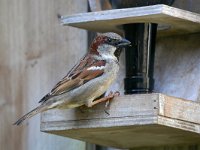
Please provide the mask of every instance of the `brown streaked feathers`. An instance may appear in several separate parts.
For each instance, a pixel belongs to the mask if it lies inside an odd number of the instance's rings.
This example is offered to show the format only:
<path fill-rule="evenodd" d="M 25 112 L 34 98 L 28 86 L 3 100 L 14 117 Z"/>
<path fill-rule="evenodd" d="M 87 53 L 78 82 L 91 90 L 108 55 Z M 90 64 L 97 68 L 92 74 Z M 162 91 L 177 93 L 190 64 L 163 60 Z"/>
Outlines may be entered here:
<path fill-rule="evenodd" d="M 104 70 L 86 70 L 89 68 L 93 66 L 105 66 L 105 61 L 103 60 L 96 60 L 92 59 L 92 55 L 88 55 L 81 60 L 79 64 L 74 66 L 73 68 L 62 80 L 57 83 L 50 93 L 49 93 L 40 100 L 39 103 L 42 103 L 46 101 L 51 97 L 54 96 L 67 92 L 76 88 L 82 85 L 90 80 L 95 78 L 103 74 Z"/>
<path fill-rule="evenodd" d="M 84 105 L 91 107 L 96 104 L 105 101 L 109 100 L 111 97 L 107 97 L 97 100 L 97 98 L 104 94 L 108 88 L 116 78 L 119 67 L 118 60 L 114 54 L 117 48 L 126 46 L 131 43 L 125 39 L 124 39 L 117 34 L 112 32 L 108 33 L 98 34 L 94 40 L 91 45 L 88 53 L 81 59 L 77 65 L 75 65 L 63 79 L 57 83 L 51 91 L 39 101 L 40 105 L 22 117 L 16 122 L 13 124 L 20 125 L 24 120 L 44 111 L 55 108 L 73 108 L 78 107 Z M 113 97 L 115 95 L 110 95 Z"/>

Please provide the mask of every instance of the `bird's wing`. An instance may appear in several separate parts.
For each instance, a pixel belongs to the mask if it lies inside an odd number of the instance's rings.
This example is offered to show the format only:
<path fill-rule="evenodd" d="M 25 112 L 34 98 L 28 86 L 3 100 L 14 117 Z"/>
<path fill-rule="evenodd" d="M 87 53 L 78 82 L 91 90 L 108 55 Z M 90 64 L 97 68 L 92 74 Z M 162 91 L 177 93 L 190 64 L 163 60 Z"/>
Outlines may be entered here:
<path fill-rule="evenodd" d="M 90 55 L 87 55 L 81 60 L 79 64 L 75 65 L 63 79 L 57 83 L 50 93 L 49 93 L 40 100 L 39 102 L 43 102 L 42 103 L 46 101 L 50 98 L 57 95 L 62 94 L 69 91 L 79 87 L 80 86 L 93 79 L 100 76 L 104 73 L 105 61 L 103 60 L 97 60 L 93 59 Z"/>

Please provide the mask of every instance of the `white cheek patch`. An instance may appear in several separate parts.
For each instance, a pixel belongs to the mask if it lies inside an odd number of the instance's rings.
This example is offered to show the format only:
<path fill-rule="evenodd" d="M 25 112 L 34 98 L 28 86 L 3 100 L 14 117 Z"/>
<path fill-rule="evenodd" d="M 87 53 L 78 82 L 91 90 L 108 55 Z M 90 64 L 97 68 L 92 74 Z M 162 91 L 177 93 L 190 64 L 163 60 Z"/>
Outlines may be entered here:
<path fill-rule="evenodd" d="M 114 55 L 110 55 L 106 54 L 108 55 L 104 54 L 101 54 L 102 58 L 107 59 L 105 60 L 111 59 L 115 59 L 115 56 Z"/>
<path fill-rule="evenodd" d="M 88 70 L 101 70 L 105 69 L 105 66 L 93 66 L 87 69 Z"/>

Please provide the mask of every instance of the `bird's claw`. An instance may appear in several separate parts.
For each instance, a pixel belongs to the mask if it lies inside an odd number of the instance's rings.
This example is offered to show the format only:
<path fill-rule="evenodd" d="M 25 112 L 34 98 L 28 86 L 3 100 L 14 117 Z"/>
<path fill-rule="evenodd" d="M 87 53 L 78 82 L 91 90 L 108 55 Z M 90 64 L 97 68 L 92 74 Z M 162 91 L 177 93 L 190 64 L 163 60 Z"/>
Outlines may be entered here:
<path fill-rule="evenodd" d="M 108 100 L 107 102 L 106 100 L 105 108 L 107 108 L 109 106 L 110 102 L 110 100 Z"/>
<path fill-rule="evenodd" d="M 115 97 L 120 95 L 120 92 L 118 91 L 114 92 L 114 94 L 111 90 L 107 97 L 111 99 Z"/>
<path fill-rule="evenodd" d="M 119 96 L 120 96 L 120 92 L 118 91 L 117 91 L 114 93 L 114 97 Z"/>
<path fill-rule="evenodd" d="M 110 115 L 110 114 L 105 108 L 104 112 L 108 115 Z"/>
<path fill-rule="evenodd" d="M 104 110 L 106 114 L 110 115 L 108 111 L 106 109 L 108 108 L 110 103 L 110 100 L 114 98 L 115 97 L 120 95 L 120 93 L 121 92 L 117 91 L 113 93 L 111 90 L 107 97 L 109 99 L 106 101 L 105 108 L 107 108 Z"/>

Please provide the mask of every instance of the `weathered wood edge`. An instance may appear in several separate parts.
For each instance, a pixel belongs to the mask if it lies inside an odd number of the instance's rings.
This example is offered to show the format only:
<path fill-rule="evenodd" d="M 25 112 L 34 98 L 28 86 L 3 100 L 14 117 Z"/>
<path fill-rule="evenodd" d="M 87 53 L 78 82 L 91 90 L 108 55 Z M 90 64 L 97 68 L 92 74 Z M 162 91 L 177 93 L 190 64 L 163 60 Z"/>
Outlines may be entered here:
<path fill-rule="evenodd" d="M 159 96 L 159 111 L 158 115 L 169 118 L 176 119 L 184 121 L 193 123 L 198 124 L 200 125 L 200 104 L 196 102 L 191 101 L 178 98 L 161 94 Z"/>
<path fill-rule="evenodd" d="M 184 20 L 191 21 L 191 22 L 200 24 L 200 14 L 194 12 L 186 11 L 188 10 L 183 10 L 178 8 L 167 6 L 165 5 L 162 10 L 162 14 L 166 14 L 165 15 L 177 18 Z"/>
<path fill-rule="evenodd" d="M 152 5 L 154 6 L 149 6 L 134 8 L 119 9 L 96 12 L 85 13 L 77 14 L 69 16 L 62 17 L 61 21 L 63 25 L 68 25 L 89 30 L 102 32 L 109 31 L 113 31 L 122 34 L 122 30 L 119 27 L 120 25 L 130 23 L 148 22 L 157 23 L 161 25 L 161 26 L 165 25 L 162 30 L 161 29 L 158 35 L 161 36 L 166 36 L 176 34 L 186 34 L 191 33 L 200 32 L 200 14 L 195 13 L 187 11 L 165 5 Z M 103 28 L 100 24 L 107 24 Z M 191 27 L 186 27 L 186 24 Z"/>
<path fill-rule="evenodd" d="M 96 12 L 81 13 L 72 15 L 64 16 L 62 16 L 61 21 L 62 25 L 73 25 L 77 23 L 85 23 L 95 21 L 102 21 L 120 19 L 124 19 L 130 17 L 137 17 L 146 16 L 155 15 L 159 14 L 163 12 L 163 8 L 169 6 L 163 5 L 156 5 L 152 6 L 149 6 L 133 8 L 119 9 L 108 10 Z M 118 14 L 119 12 L 119 16 Z M 139 13 L 140 12 L 142 13 Z"/>
<path fill-rule="evenodd" d="M 129 116 L 123 115 L 117 115 L 105 116 L 100 115 L 99 118 L 81 117 L 76 120 L 68 118 L 60 118 L 60 120 L 53 120 L 55 119 L 45 120 L 46 119 L 41 120 L 41 131 L 56 130 L 67 130 L 77 128 L 96 128 L 100 127 L 123 126 L 134 125 L 151 124 L 155 124 L 166 125 L 170 127 L 173 127 L 181 129 L 188 130 L 199 133 L 200 131 L 200 116 L 197 114 L 200 114 L 200 104 L 190 101 L 184 100 L 177 98 L 160 94 L 154 93 L 150 95 L 134 95 L 135 98 L 139 99 L 138 97 L 146 96 L 151 98 L 151 102 L 156 104 L 153 104 L 152 113 L 148 112 L 142 115 L 142 112 L 138 113 L 137 112 L 138 110 L 131 111 L 132 113 L 136 112 L 137 114 L 127 115 Z M 124 101 L 115 100 L 113 103 L 113 109 L 119 109 L 120 105 L 122 105 Z M 101 105 L 94 110 L 102 109 Z M 94 111 L 98 117 L 99 113 Z M 74 110 L 71 114 L 75 113 Z M 117 99 L 123 99 L 123 97 Z M 130 98 L 130 94 L 128 97 Z M 113 113 L 117 112 L 114 111 Z M 111 109 L 112 111 L 112 106 Z"/>
<path fill-rule="evenodd" d="M 46 132 L 50 131 L 69 130 L 79 129 L 98 128 L 107 128 L 112 127 L 129 126 L 148 125 L 157 124 L 157 122 L 158 118 L 155 116 L 152 116 L 148 117 L 140 117 L 136 118 L 132 117 L 116 118 L 106 118 L 94 120 L 93 119 L 93 123 L 91 123 L 92 120 L 87 120 L 69 121 L 59 121 L 45 122 L 41 122 L 41 131 Z"/>
<path fill-rule="evenodd" d="M 72 25 L 78 23 L 90 22 L 95 21 L 102 21 L 119 19 L 123 19 L 135 17 L 135 18 L 140 17 L 162 15 L 162 14 L 168 16 L 174 17 L 185 20 L 193 22 L 200 23 L 200 14 L 177 8 L 168 6 L 166 5 L 161 4 L 157 5 L 149 6 L 132 8 L 120 9 L 107 10 L 103 11 L 95 12 L 82 13 L 71 15 L 66 16 L 62 16 L 61 21 L 62 25 Z M 119 12 L 119 16 L 118 14 Z"/>
<path fill-rule="evenodd" d="M 167 126 L 173 128 L 180 129 L 185 131 L 189 131 L 194 133 L 198 133 L 199 135 L 200 131 L 200 125 L 198 124 L 193 123 L 189 122 L 176 119 L 164 117 L 165 116 L 158 116 L 158 125 Z"/>
<path fill-rule="evenodd" d="M 73 120 L 71 121 L 78 120 L 86 120 L 86 119 L 90 120 L 94 119 L 111 118 L 129 117 L 134 116 L 139 116 L 144 115 L 144 114 L 148 116 L 153 115 L 157 115 L 159 110 L 155 109 L 158 107 L 158 101 L 159 95 L 156 93 L 153 94 L 148 94 L 130 95 L 115 97 L 110 104 L 108 108 L 105 108 L 105 103 L 102 103 L 95 106 L 91 108 L 86 107 L 82 108 L 82 112 L 79 108 L 62 110 L 51 110 L 44 113 L 43 112 L 44 119 L 43 117 L 43 121 L 50 121 L 48 120 L 54 121 L 58 121 L 67 119 L 68 121 Z M 105 113 L 105 109 L 109 114 Z M 56 116 L 57 117 L 53 117 L 52 115 Z"/>
<path fill-rule="evenodd" d="M 92 108 L 92 110 L 87 111 L 86 107 L 86 113 L 81 113 L 76 109 L 61 111 L 60 110 L 50 111 L 43 113 L 41 121 L 41 131 L 48 130 L 67 130 L 75 128 L 94 128 L 101 127 L 124 126 L 134 125 L 151 124 L 157 124 L 158 105 L 159 99 L 159 94 L 154 93 L 152 94 L 143 94 L 123 96 L 115 98 L 112 102 L 108 111 L 111 115 L 105 115 L 104 108 L 105 108 L 104 104 L 101 104 Z"/>
<path fill-rule="evenodd" d="M 145 140 L 149 142 L 149 140 L 152 141 L 153 138 L 155 143 L 159 138 L 162 141 L 168 139 L 169 137 L 170 139 L 172 141 L 164 143 L 160 142 L 163 144 L 150 144 L 144 146 L 163 146 L 166 145 L 170 143 L 170 145 L 187 144 L 196 144 L 200 142 L 199 135 L 199 134 L 192 132 L 188 131 L 184 131 L 180 129 L 170 127 L 157 124 L 151 124 L 149 125 L 145 125 L 139 126 L 141 125 L 129 126 L 120 126 L 104 128 L 92 128 L 76 129 L 66 130 L 68 131 L 62 130 L 57 130 L 45 131 L 45 132 L 58 135 L 61 136 L 68 137 L 93 143 L 106 146 L 118 148 L 133 148 L 133 147 L 137 148 L 142 147 L 146 144 Z M 138 145 L 132 144 L 131 147 L 129 142 L 129 146 L 125 145 L 123 140 L 127 138 L 133 140 L 133 142 L 137 143 L 137 138 L 140 138 L 137 136 L 141 136 L 140 139 L 144 140 L 144 144 Z M 185 138 L 183 137 L 188 138 L 187 135 L 189 136 L 190 141 L 181 141 Z M 151 133 L 152 134 L 151 139 L 147 139 L 146 136 L 150 134 Z M 168 136 L 168 138 L 165 137 L 163 140 L 161 135 L 163 135 Z M 119 139 L 119 135 L 123 139 Z M 173 141 L 178 140 L 178 143 Z M 140 132 L 137 132 L 139 128 Z M 115 136 L 118 137 L 116 140 Z M 110 136 L 113 138 L 108 138 Z M 121 140 L 123 141 L 121 144 Z M 168 132 L 165 131 L 168 130 Z M 122 133 L 127 133 L 125 134 Z M 138 135 L 136 136 L 133 135 Z M 177 137 L 178 139 L 175 138 Z"/>

